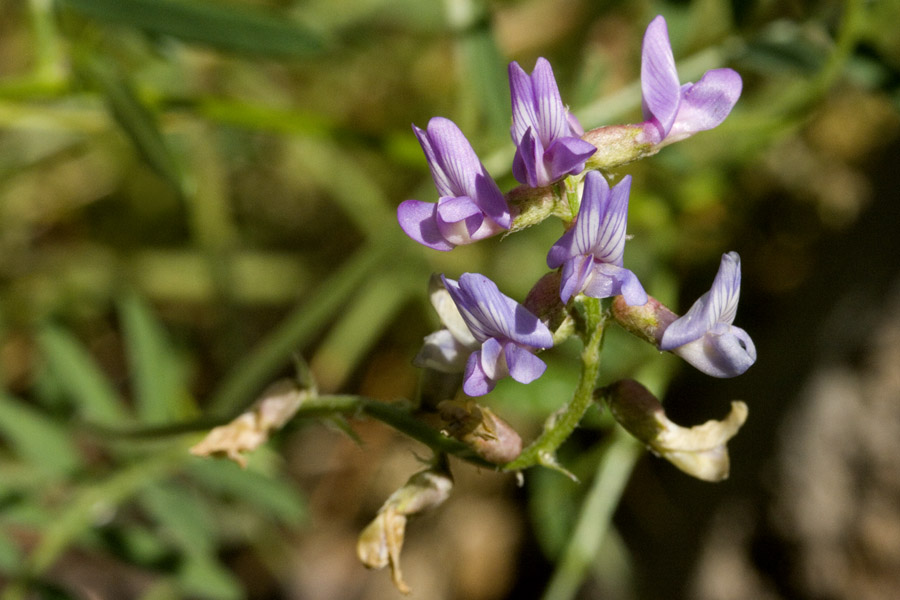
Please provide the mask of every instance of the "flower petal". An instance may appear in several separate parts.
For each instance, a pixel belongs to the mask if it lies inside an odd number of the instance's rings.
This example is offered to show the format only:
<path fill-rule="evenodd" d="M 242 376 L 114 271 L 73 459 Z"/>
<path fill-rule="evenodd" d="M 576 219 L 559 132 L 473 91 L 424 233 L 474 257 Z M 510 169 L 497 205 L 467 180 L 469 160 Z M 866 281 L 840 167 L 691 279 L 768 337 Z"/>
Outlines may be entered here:
<path fill-rule="evenodd" d="M 463 383 L 463 389 L 466 394 L 470 396 L 480 396 L 489 393 L 495 386 L 496 382 L 488 377 L 483 370 L 481 364 L 481 351 L 471 353 L 466 366 Z"/>
<path fill-rule="evenodd" d="M 436 159 L 436 166 L 429 162 L 436 185 L 441 196 L 475 196 L 474 181 L 475 175 L 481 172 L 482 168 L 480 161 L 465 136 L 455 123 L 446 118 L 434 117 L 429 121 L 427 129 L 427 136 L 431 143 L 431 147 Z M 444 177 L 439 179 L 435 170 L 440 170 Z M 441 190 L 442 184 L 448 185 L 449 189 Z"/>
<path fill-rule="evenodd" d="M 672 352 L 685 360 L 700 371 L 713 377 L 726 378 L 733 377 L 742 374 L 754 364 L 757 356 L 755 346 L 747 333 L 742 329 L 731 325 L 719 324 L 714 331 L 710 332 L 698 339 L 679 347 L 674 348 Z"/>
<path fill-rule="evenodd" d="M 606 194 L 600 196 L 601 201 L 600 208 L 602 219 L 592 252 L 595 258 L 600 261 L 622 267 L 626 237 L 627 215 L 631 181 L 631 176 L 627 175 Z M 608 190 L 608 184 L 604 182 L 604 187 Z"/>
<path fill-rule="evenodd" d="M 544 162 L 549 164 L 549 181 L 557 180 L 568 175 L 575 175 L 584 170 L 585 162 L 596 152 L 596 148 L 591 144 L 577 137 L 562 137 L 554 140 L 549 146 L 544 154 Z"/>
<path fill-rule="evenodd" d="M 590 280 L 584 291 L 587 296 L 598 298 L 605 298 L 619 295 L 623 295 L 627 305 L 632 306 L 639 306 L 645 304 L 648 298 L 642 286 L 634 273 L 627 269 L 612 264 L 595 262 Z"/>
<path fill-rule="evenodd" d="M 740 96 L 742 88 L 742 80 L 739 74 L 731 69 L 724 68 L 707 71 L 696 84 L 687 84 L 682 88 L 680 105 L 667 142 L 683 139 L 697 132 L 711 129 L 719 125 L 730 113 Z"/>
<path fill-rule="evenodd" d="M 642 105 L 645 120 L 654 120 L 658 128 L 659 138 L 657 143 L 667 136 L 675 120 L 681 96 L 681 88 L 669 39 L 665 20 L 660 14 L 648 26 L 643 40 L 641 73 Z"/>
<path fill-rule="evenodd" d="M 441 329 L 425 337 L 423 346 L 413 360 L 413 364 L 418 367 L 429 368 L 446 373 L 458 373 L 463 372 L 468 356 L 472 349 L 459 342 L 448 329 Z"/>
<path fill-rule="evenodd" d="M 446 251 L 452 250 L 455 246 L 447 241 L 441 234 L 435 216 L 437 204 L 433 203 L 427 203 L 416 200 L 406 200 L 399 205 L 397 211 L 398 222 L 405 233 L 415 241 L 435 250 Z"/>
<path fill-rule="evenodd" d="M 586 282 L 591 272 L 591 268 L 594 262 L 592 257 L 578 254 L 565 262 L 561 275 L 560 292 L 560 299 L 565 305 L 571 297 L 583 291 Z"/>
<path fill-rule="evenodd" d="M 545 372 L 547 365 L 539 358 L 527 350 L 513 343 L 507 343 L 505 349 L 505 356 L 510 376 L 515 380 L 523 384 L 527 384 L 537 379 Z"/>
<path fill-rule="evenodd" d="M 541 56 L 536 62 L 535 67 L 531 75 L 531 82 L 537 118 L 536 125 L 539 138 L 545 146 L 549 146 L 552 141 L 569 135 L 570 127 L 568 122 L 567 111 L 562 101 L 550 62 Z"/>
<path fill-rule="evenodd" d="M 659 348 L 663 351 L 668 351 L 701 338 L 718 323 L 731 324 L 735 318 L 740 292 L 740 256 L 735 252 L 730 252 L 722 256 L 719 269 L 710 290 L 698 299 L 685 315 L 670 324 L 663 334 Z"/>
<path fill-rule="evenodd" d="M 520 144 L 527 130 L 536 126 L 537 120 L 536 105 L 530 76 L 514 61 L 509 64 L 508 71 L 511 95 L 512 117 L 511 137 L 516 145 Z"/>
<path fill-rule="evenodd" d="M 517 147 L 513 163 L 513 174 L 516 180 L 531 187 L 541 187 L 549 184 L 551 180 L 544 164 L 544 147 L 536 136 L 533 128 L 529 127 L 525 132 Z"/>

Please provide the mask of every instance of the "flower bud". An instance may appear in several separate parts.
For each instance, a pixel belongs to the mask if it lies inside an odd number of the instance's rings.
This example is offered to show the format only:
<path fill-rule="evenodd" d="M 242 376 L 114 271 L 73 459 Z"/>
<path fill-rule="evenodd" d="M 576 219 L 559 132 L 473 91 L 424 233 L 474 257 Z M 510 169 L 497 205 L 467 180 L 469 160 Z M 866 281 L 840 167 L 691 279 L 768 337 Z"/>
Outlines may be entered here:
<path fill-rule="evenodd" d="M 502 465 L 514 460 L 522 451 L 522 440 L 518 433 L 505 421 L 493 413 L 490 409 L 471 402 L 450 401 L 442 401 L 438 406 L 439 414 L 446 425 L 445 433 L 469 445 L 480 456 L 491 463 Z"/>
<path fill-rule="evenodd" d="M 663 334 L 667 327 L 678 318 L 676 314 L 652 296 L 648 296 L 648 300 L 644 305 L 629 306 L 623 296 L 616 296 L 612 303 L 612 315 L 615 319 L 625 330 L 659 348 L 659 345 Z"/>
<path fill-rule="evenodd" d="M 614 125 L 601 127 L 588 131 L 581 138 L 594 146 L 598 149 L 587 161 L 586 168 L 590 169 L 609 170 L 657 153 L 660 147 L 655 147 L 644 135 L 644 127 L 638 123 L 630 125 Z"/>
<path fill-rule="evenodd" d="M 361 532 L 357 545 L 357 553 L 360 560 L 366 568 L 379 569 L 390 566 L 393 583 L 401 593 L 408 594 L 411 590 L 403 580 L 399 560 L 399 556 L 404 540 L 407 517 L 440 505 L 448 498 L 453 486 L 453 481 L 445 461 L 441 461 L 439 464 L 415 474 L 400 488 L 391 495 L 381 508 L 373 521 Z"/>
<path fill-rule="evenodd" d="M 559 344 L 572 334 L 574 330 L 574 323 L 561 300 L 559 292 L 561 277 L 560 271 L 553 271 L 545 275 L 538 280 L 529 292 L 523 304 L 526 308 L 540 319 L 552 333 L 554 340 L 554 344 Z"/>
<path fill-rule="evenodd" d="M 615 420 L 634 436 L 647 445 L 653 453 L 667 460 L 684 472 L 704 481 L 720 481 L 726 479 L 729 473 L 729 459 L 726 444 L 738 431 L 746 420 L 748 412 L 747 405 L 739 401 L 732 402 L 731 413 L 722 421 L 711 420 L 690 428 L 681 427 L 668 419 L 661 404 L 645 387 L 633 380 L 621 380 L 601 390 Z"/>

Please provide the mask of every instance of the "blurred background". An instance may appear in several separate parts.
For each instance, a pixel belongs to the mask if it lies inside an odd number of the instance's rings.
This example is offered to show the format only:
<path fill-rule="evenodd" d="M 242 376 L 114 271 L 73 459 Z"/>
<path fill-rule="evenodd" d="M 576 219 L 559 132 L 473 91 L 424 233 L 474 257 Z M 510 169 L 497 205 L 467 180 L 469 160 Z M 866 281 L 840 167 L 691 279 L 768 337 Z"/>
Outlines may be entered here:
<path fill-rule="evenodd" d="M 723 251 L 740 252 L 744 278 L 737 321 L 755 340 L 760 360 L 745 376 L 715 381 L 617 331 L 609 332 L 603 380 L 638 375 L 669 389 L 664 398 L 669 416 L 685 426 L 723 417 L 732 398 L 748 402 L 750 419 L 731 444 L 732 478 L 719 484 L 699 483 L 649 454 L 639 460 L 615 513 L 613 528 L 568 597 L 615 599 L 895 598 L 900 585 L 900 120 L 900 1 L 602 0 L 4 0 L 0 8 L 0 579 L 5 598 L 377 599 L 399 597 L 386 572 L 367 572 L 355 559 L 356 537 L 387 496 L 416 471 L 428 450 L 375 421 L 350 420 L 356 441 L 335 422 L 294 421 L 250 457 L 248 469 L 186 453 L 201 433 L 180 433 L 171 424 L 233 416 L 274 379 L 292 375 L 295 352 L 307 359 L 320 388 L 393 401 L 414 396 L 419 375 L 410 361 L 437 321 L 426 298 L 430 273 L 482 272 L 520 301 L 545 270 L 545 253 L 562 231 L 554 220 L 515 235 L 441 253 L 417 246 L 395 224 L 395 207 L 404 199 L 437 200 L 424 158 L 410 128 L 440 114 L 457 122 L 504 191 L 514 186 L 506 64 L 517 59 L 528 72 L 539 55 L 551 60 L 564 100 L 586 128 L 641 121 L 639 75 L 642 31 L 657 13 L 666 17 L 682 81 L 695 81 L 707 69 L 730 65 L 744 77 L 743 97 L 724 124 L 620 170 L 633 176 L 627 261 L 650 293 L 681 312 L 709 287 Z M 482 600 L 541 597 L 570 533 L 610 424 L 593 411 L 560 456 L 584 482 L 578 486 L 556 472 L 532 469 L 520 488 L 513 477 L 453 462 L 456 490 L 445 506 L 410 523 L 402 561 L 413 598 Z M 568 399 L 578 376 L 577 341 L 547 352 L 548 374 L 530 386 L 504 381 L 485 401 L 530 440 L 548 415 Z"/>

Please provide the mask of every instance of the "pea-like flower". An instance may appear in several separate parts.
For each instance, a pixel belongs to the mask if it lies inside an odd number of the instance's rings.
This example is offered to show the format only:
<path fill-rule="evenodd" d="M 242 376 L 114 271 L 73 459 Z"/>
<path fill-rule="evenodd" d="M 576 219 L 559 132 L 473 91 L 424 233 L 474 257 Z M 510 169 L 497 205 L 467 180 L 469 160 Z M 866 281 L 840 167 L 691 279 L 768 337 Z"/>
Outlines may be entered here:
<path fill-rule="evenodd" d="M 689 137 L 695 133 L 716 127 L 726 118 L 739 98 L 742 88 L 742 79 L 733 69 L 723 68 L 707 71 L 697 83 L 680 84 L 664 18 L 660 14 L 648 26 L 643 40 L 641 73 L 642 103 L 644 118 L 643 129 L 648 142 L 656 146 L 663 146 Z"/>
<path fill-rule="evenodd" d="M 513 164 L 513 175 L 518 181 L 531 187 L 543 187 L 566 176 L 580 173 L 584 169 L 585 161 L 597 150 L 593 145 L 581 139 L 584 131 L 578 121 L 564 106 L 549 62 L 543 58 L 539 58 L 531 75 L 526 74 L 517 62 L 511 62 L 508 69 L 511 92 L 512 120 L 511 136 L 517 148 Z"/>
<path fill-rule="evenodd" d="M 565 304 L 572 296 L 582 293 L 595 298 L 604 298 L 623 294 L 627 305 L 642 305 L 647 302 L 647 295 L 634 273 L 623 267 L 624 246 L 626 239 L 626 226 L 631 177 L 626 175 L 612 190 L 603 176 L 594 170 L 586 174 L 580 208 L 575 223 L 551 248 L 547 257 L 547 265 L 553 269 L 563 266 L 560 287 L 560 299 Z"/>
<path fill-rule="evenodd" d="M 733 325 L 739 300 L 741 276 L 739 255 L 735 252 L 729 252 L 722 257 L 719 269 L 710 290 L 698 299 L 685 315 L 677 319 L 666 327 L 660 340 L 659 349 L 663 351 L 671 351 L 685 360 L 701 371 L 715 377 L 733 377 L 744 373 L 755 361 L 757 356 L 755 346 L 746 331 Z"/>
<path fill-rule="evenodd" d="M 552 334 L 541 321 L 520 304 L 500 292 L 496 284 L 483 275 L 475 273 L 464 273 L 457 281 L 442 277 L 445 286 L 472 334 L 481 346 L 468 357 L 463 380 L 463 390 L 470 396 L 478 396 L 486 394 L 492 390 L 498 380 L 508 375 L 518 382 L 529 383 L 540 377 L 546 369 L 546 364 L 532 353 L 536 350 L 550 348 L 553 344 Z"/>
<path fill-rule="evenodd" d="M 448 251 L 459 245 L 468 244 L 491 236 L 511 226 L 511 216 L 507 203 L 499 188 L 477 156 L 465 136 L 453 122 L 445 118 L 435 117 L 430 120 L 426 130 L 413 126 L 414 131 L 423 149 L 440 197 L 437 204 L 408 199 L 398 206 L 397 215 L 400 226 L 409 237 L 423 245 L 437 250 Z"/>

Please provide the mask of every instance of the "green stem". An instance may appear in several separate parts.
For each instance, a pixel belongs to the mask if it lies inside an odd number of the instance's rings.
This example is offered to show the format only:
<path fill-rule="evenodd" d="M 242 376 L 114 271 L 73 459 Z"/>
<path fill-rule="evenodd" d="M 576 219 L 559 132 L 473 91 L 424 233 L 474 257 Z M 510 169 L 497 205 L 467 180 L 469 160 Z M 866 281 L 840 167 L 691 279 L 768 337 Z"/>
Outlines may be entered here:
<path fill-rule="evenodd" d="M 445 435 L 419 418 L 411 409 L 399 404 L 391 404 L 362 396 L 352 395 L 326 395 L 305 399 L 293 418 L 319 418 L 339 415 L 354 416 L 365 415 L 383 422 L 400 432 L 426 445 L 437 453 L 447 453 L 482 467 L 495 468 L 497 466 L 480 457 L 467 445 Z M 227 423 L 228 419 L 205 419 L 162 426 L 133 428 L 128 429 L 94 425 L 89 426 L 92 433 L 106 441 L 146 439 L 157 439 L 161 437 L 204 431 Z"/>
<path fill-rule="evenodd" d="M 597 469 L 593 483 L 582 505 L 578 519 L 542 600 L 570 600 L 577 593 L 609 530 L 612 517 L 637 460 L 642 454 L 642 448 L 639 443 L 622 429 L 617 427 Z"/>
<path fill-rule="evenodd" d="M 585 310 L 586 330 L 591 333 L 581 353 L 582 371 L 573 397 L 567 405 L 552 415 L 545 424 L 542 434 L 514 460 L 503 466 L 504 470 L 521 470 L 537 464 L 553 468 L 559 468 L 556 462 L 556 451 L 572 433 L 588 409 L 593 403 L 593 393 L 600 370 L 601 352 L 605 330 L 605 325 L 600 302 L 592 298 L 584 298 L 583 303 Z"/>

